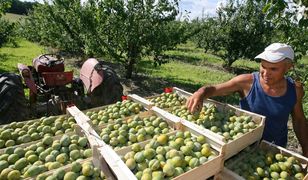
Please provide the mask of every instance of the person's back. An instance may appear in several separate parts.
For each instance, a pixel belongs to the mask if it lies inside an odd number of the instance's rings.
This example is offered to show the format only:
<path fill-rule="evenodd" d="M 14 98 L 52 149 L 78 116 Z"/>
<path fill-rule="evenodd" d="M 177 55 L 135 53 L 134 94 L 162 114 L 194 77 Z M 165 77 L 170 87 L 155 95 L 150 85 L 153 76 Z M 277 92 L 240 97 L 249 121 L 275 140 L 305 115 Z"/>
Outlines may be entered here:
<path fill-rule="evenodd" d="M 287 140 L 287 132 L 288 134 L 287 124 L 289 116 L 296 102 L 296 95 L 294 83 L 290 78 L 287 78 L 287 89 L 285 94 L 281 96 L 271 96 L 265 93 L 260 83 L 259 73 L 253 73 L 254 80 L 248 95 L 241 100 L 240 103 L 241 108 L 259 114 L 266 116 L 265 126 L 263 135 L 263 139 L 281 146 L 286 146 Z"/>

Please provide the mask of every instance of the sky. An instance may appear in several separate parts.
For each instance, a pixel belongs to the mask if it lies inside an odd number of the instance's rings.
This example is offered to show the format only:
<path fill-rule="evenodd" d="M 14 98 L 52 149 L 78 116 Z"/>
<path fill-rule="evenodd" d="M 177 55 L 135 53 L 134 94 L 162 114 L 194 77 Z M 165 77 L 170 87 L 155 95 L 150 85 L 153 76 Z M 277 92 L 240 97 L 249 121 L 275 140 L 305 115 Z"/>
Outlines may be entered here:
<path fill-rule="evenodd" d="M 189 17 L 192 19 L 197 17 L 201 17 L 204 15 L 215 15 L 216 9 L 222 1 L 220 0 L 181 0 L 180 3 L 180 11 L 183 12 L 186 10 L 190 12 Z"/>
<path fill-rule="evenodd" d="M 196 18 L 197 17 L 202 17 L 202 15 L 215 15 L 216 9 L 218 5 L 219 7 L 220 2 L 224 1 L 222 0 L 180 0 L 179 7 L 180 8 L 180 12 L 184 12 L 181 14 L 184 15 L 185 14 L 185 10 L 189 12 L 189 18 L 192 19 Z M 33 2 L 35 1 L 39 2 L 43 2 L 43 0 L 20 0 L 23 1 L 29 1 Z"/>

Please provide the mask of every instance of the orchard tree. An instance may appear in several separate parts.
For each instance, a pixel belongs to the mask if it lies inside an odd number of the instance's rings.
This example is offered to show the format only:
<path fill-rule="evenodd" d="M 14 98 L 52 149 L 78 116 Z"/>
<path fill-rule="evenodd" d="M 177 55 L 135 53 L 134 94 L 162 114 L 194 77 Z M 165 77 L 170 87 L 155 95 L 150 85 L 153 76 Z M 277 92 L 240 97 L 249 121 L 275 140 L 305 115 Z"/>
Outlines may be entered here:
<path fill-rule="evenodd" d="M 101 23 L 99 27 L 99 31 L 107 36 L 107 42 L 110 47 L 112 47 L 112 51 L 113 57 L 124 64 L 126 69 L 126 77 L 131 79 L 134 66 L 141 58 L 144 54 L 155 51 L 159 55 L 160 49 L 156 47 L 159 42 L 161 47 L 168 46 L 173 43 L 174 39 L 170 39 L 169 35 L 173 37 L 175 35 L 165 33 L 174 33 L 168 30 L 168 24 L 174 21 L 178 12 L 178 0 L 130 0 L 126 1 L 120 0 L 106 0 L 104 1 L 100 1 L 98 10 L 99 10 L 98 16 L 106 17 L 106 21 Z"/>
<path fill-rule="evenodd" d="M 218 33 L 219 38 L 218 38 L 220 50 L 224 52 L 220 55 L 225 61 L 224 67 L 230 67 L 234 61 L 240 58 L 247 58 L 253 60 L 255 55 L 263 51 L 266 45 L 270 44 L 273 31 L 273 28 L 270 23 L 266 22 L 265 16 L 261 11 L 264 5 L 263 2 L 259 3 L 252 0 L 246 0 L 245 2 L 239 3 L 232 0 L 229 0 L 226 5 L 219 8 L 217 12 L 218 14 L 218 28 L 224 33 Z"/>
<path fill-rule="evenodd" d="M 307 41 L 308 37 L 307 35 L 308 27 L 308 0 L 293 0 L 289 1 L 279 0 L 273 1 L 275 2 L 263 0 L 267 5 L 263 8 L 263 12 L 266 13 L 266 18 L 271 21 L 272 21 L 275 28 L 280 35 L 278 40 L 287 43 L 291 45 L 296 53 L 296 60 L 307 54 L 308 45 Z"/>
<path fill-rule="evenodd" d="M 167 50 L 173 49 L 175 48 L 177 44 L 184 43 L 199 31 L 199 28 L 191 25 L 193 24 L 186 20 L 183 21 L 174 21 L 168 22 L 165 24 L 163 24 L 156 28 L 153 28 L 153 32 L 150 34 L 148 46 L 147 45 L 148 54 L 152 55 L 154 62 L 154 66 L 160 65 L 165 62 L 166 62 L 163 58 L 162 53 Z"/>
<path fill-rule="evenodd" d="M 44 45 L 53 47 L 76 55 L 86 54 L 92 56 L 95 50 L 91 47 L 100 47 L 98 39 L 95 25 L 96 24 L 94 4 L 88 3 L 83 6 L 79 0 L 54 0 L 37 5 L 25 20 L 24 27 L 24 34 L 27 39 L 38 42 Z M 98 52 L 101 48 L 97 48 Z"/>
<path fill-rule="evenodd" d="M 199 32 L 192 36 L 192 41 L 196 43 L 197 47 L 202 48 L 203 48 L 205 53 L 207 53 L 209 49 L 210 51 L 211 49 L 212 53 L 217 54 L 219 50 L 220 45 L 218 44 L 222 41 L 221 39 L 222 35 L 221 34 L 223 33 L 219 27 L 219 25 L 218 21 L 216 17 L 207 17 L 200 20 L 198 19 L 192 21 L 193 25 L 198 27 L 199 31 Z"/>
<path fill-rule="evenodd" d="M 3 17 L 2 17 L 7 9 L 11 6 L 10 5 L 11 2 L 7 0 L 0 0 L 0 47 L 2 47 L 5 43 L 10 42 L 13 38 L 13 36 L 15 32 L 15 27 L 14 23 L 10 23 L 9 21 L 3 19 Z"/>
<path fill-rule="evenodd" d="M 81 54 L 88 56 L 95 56 L 108 55 L 125 66 L 126 70 L 126 77 L 131 78 L 135 64 L 140 60 L 143 55 L 154 53 L 155 55 L 159 54 L 164 50 L 170 48 L 182 40 L 183 28 L 174 21 L 178 13 L 178 0 L 89 0 L 83 3 L 78 0 L 51 0 L 34 8 L 34 10 L 26 20 L 24 34 L 28 39 L 72 53 L 76 55 Z"/>
<path fill-rule="evenodd" d="M 297 23 L 298 21 L 299 26 L 303 26 L 308 27 L 308 1 L 306 0 L 291 0 L 287 1 L 283 0 L 277 0 L 273 1 L 265 0 L 257 0 L 266 3 L 266 7 L 265 5 L 262 11 L 266 13 L 268 19 L 272 20 L 274 19 L 278 19 L 285 16 L 287 13 L 289 17 L 289 18 L 296 19 Z"/>

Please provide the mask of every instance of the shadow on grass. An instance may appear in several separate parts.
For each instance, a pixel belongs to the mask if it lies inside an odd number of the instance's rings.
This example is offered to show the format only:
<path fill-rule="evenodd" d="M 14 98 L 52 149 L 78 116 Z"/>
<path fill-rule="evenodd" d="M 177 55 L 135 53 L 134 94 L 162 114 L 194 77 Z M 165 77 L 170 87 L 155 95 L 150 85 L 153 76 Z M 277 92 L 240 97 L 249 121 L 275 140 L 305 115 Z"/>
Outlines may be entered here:
<path fill-rule="evenodd" d="M 198 50 L 195 48 L 181 47 L 177 47 L 177 48 L 170 51 L 178 51 L 190 53 L 198 53 L 203 51 Z"/>
<path fill-rule="evenodd" d="M 228 69 L 227 70 L 232 73 L 237 75 L 244 74 L 249 74 L 253 72 L 258 71 L 256 69 L 247 67 L 232 67 Z"/>
<path fill-rule="evenodd" d="M 163 58 L 166 59 L 170 59 L 175 60 L 177 61 L 191 64 L 196 65 L 200 64 L 201 61 L 204 61 L 200 59 L 200 58 L 188 56 L 186 55 L 164 55 Z"/>

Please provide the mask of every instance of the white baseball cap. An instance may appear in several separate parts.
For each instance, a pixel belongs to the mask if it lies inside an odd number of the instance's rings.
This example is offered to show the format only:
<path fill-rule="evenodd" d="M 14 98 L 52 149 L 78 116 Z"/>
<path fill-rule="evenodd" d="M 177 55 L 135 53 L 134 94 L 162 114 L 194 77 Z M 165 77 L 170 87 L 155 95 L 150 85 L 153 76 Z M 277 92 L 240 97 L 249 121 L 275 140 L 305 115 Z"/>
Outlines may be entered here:
<path fill-rule="evenodd" d="M 260 59 L 273 63 L 277 63 L 285 59 L 286 58 L 293 60 L 294 58 L 294 52 L 291 46 L 281 43 L 274 43 L 265 48 L 264 52 L 263 52 L 255 57 L 255 59 Z"/>

